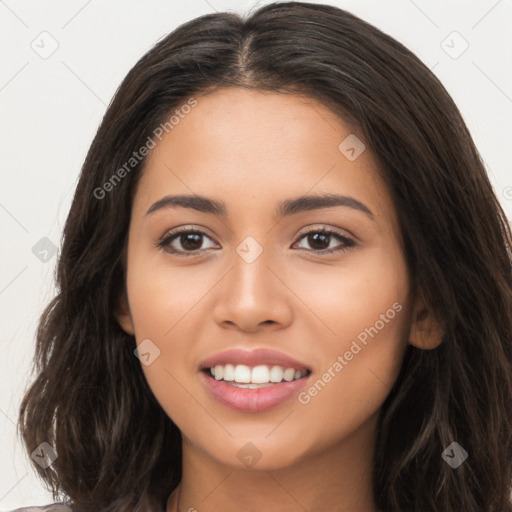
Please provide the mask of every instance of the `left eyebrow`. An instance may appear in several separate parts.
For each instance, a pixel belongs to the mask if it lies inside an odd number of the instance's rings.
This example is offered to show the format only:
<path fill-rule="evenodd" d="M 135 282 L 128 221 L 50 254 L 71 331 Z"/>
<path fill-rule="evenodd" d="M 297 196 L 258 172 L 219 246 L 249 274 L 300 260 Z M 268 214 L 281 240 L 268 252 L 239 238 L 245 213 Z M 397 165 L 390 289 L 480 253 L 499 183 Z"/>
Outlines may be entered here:
<path fill-rule="evenodd" d="M 374 213 L 364 204 L 352 197 L 334 194 L 317 195 L 303 196 L 285 200 L 278 207 L 276 211 L 276 216 L 281 218 L 305 211 L 320 209 L 339 206 L 348 207 L 363 212 L 374 221 Z M 227 210 L 226 206 L 223 202 L 203 196 L 195 195 L 168 195 L 157 201 L 146 211 L 146 216 L 164 208 L 180 207 L 192 209 L 204 213 L 211 214 L 226 218 L 227 214 Z"/>

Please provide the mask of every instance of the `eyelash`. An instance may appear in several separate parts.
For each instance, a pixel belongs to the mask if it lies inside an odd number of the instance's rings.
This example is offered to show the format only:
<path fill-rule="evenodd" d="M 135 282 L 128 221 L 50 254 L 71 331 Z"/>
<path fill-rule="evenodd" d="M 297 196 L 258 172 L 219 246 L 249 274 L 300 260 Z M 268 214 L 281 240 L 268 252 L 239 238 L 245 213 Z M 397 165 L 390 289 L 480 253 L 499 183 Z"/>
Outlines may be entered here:
<path fill-rule="evenodd" d="M 202 251 L 201 250 L 191 251 L 179 251 L 170 248 L 170 243 L 183 234 L 198 234 L 210 238 L 206 233 L 200 230 L 184 227 L 165 234 L 157 241 L 156 246 L 160 249 L 172 254 L 186 257 L 195 256 Z M 337 252 L 343 252 L 354 246 L 355 242 L 335 230 L 323 228 L 316 228 L 301 234 L 297 241 L 299 241 L 311 234 L 319 233 L 326 236 L 334 236 L 340 240 L 344 245 L 344 247 L 336 249 L 326 249 L 322 250 L 306 249 L 308 252 L 312 252 L 320 255 L 329 254 Z"/>

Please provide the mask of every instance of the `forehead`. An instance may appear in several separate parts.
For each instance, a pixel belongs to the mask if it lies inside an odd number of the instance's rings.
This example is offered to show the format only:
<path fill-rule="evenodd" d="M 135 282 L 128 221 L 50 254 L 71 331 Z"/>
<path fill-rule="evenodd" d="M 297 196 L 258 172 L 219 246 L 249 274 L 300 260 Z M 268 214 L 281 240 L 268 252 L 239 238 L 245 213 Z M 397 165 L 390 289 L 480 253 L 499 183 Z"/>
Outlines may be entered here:
<path fill-rule="evenodd" d="M 226 88 L 207 94 L 193 96 L 197 103 L 194 107 L 181 110 L 179 105 L 172 125 L 148 156 L 136 197 L 136 207 L 143 207 L 168 193 L 185 193 L 220 197 L 225 202 L 247 207 L 247 200 L 255 200 L 259 204 L 276 203 L 284 198 L 315 193 L 342 193 L 373 204 L 372 210 L 382 210 L 380 214 L 391 215 L 392 206 L 371 153 L 367 148 L 355 159 L 348 159 L 345 151 L 348 145 L 361 144 L 354 149 L 361 151 L 363 142 L 354 129 L 321 103 L 303 96 L 234 88 Z M 189 104 L 186 98 L 181 105 Z"/>
<path fill-rule="evenodd" d="M 227 88 L 195 97 L 197 104 L 190 112 L 174 120 L 175 124 L 164 136 L 151 155 L 148 163 L 168 153 L 176 161 L 183 152 L 190 152 L 186 156 L 190 162 L 192 148 L 197 159 L 222 160 L 226 165 L 232 160 L 234 165 L 241 161 L 247 164 L 256 157 L 262 164 L 258 167 L 256 161 L 251 167 L 264 171 L 265 164 L 273 165 L 275 170 L 285 167 L 285 163 L 307 160 L 309 165 L 313 162 L 321 162 L 327 148 L 329 154 L 337 156 L 339 142 L 352 132 L 334 113 L 315 100 L 301 96 L 264 91 L 249 90 L 241 88 Z"/>

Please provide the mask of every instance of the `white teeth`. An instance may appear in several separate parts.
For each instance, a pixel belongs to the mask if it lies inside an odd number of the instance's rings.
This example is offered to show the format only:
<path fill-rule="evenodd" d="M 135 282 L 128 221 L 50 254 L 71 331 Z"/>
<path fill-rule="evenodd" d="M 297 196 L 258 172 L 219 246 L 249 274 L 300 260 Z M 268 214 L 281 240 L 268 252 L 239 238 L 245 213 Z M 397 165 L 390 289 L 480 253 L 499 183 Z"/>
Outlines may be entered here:
<path fill-rule="evenodd" d="M 273 366 L 270 371 L 270 381 L 275 383 L 280 382 L 283 380 L 283 374 L 284 370 L 282 367 L 278 366 Z"/>
<path fill-rule="evenodd" d="M 268 383 L 270 378 L 270 373 L 268 367 L 265 365 L 261 365 L 253 368 L 251 374 L 251 382 L 257 384 Z"/>
<path fill-rule="evenodd" d="M 223 366 L 219 365 L 216 365 L 215 367 L 215 371 L 214 375 L 216 380 L 221 380 L 223 377 Z"/>
<path fill-rule="evenodd" d="M 215 380 L 223 380 L 228 382 L 232 382 L 250 384 L 259 384 L 278 383 L 284 380 L 288 382 L 299 379 L 308 374 L 307 370 L 297 370 L 293 368 L 286 368 L 275 365 L 271 367 L 267 365 L 259 365 L 252 368 L 246 365 L 239 365 L 228 364 L 224 365 L 220 365 L 210 368 L 210 371 Z"/>
<path fill-rule="evenodd" d="M 294 378 L 295 373 L 295 369 L 291 368 L 288 368 L 284 371 L 283 376 L 284 380 L 288 381 L 292 381 Z"/>
<path fill-rule="evenodd" d="M 223 380 L 226 381 L 234 381 L 235 379 L 235 369 L 233 365 L 232 364 L 228 364 L 224 366 Z"/>
<path fill-rule="evenodd" d="M 237 365 L 235 368 L 234 374 L 234 378 L 235 382 L 242 383 L 250 383 L 251 381 L 251 371 L 249 366 L 243 365 Z M 217 366 L 216 369 L 217 371 Z"/>

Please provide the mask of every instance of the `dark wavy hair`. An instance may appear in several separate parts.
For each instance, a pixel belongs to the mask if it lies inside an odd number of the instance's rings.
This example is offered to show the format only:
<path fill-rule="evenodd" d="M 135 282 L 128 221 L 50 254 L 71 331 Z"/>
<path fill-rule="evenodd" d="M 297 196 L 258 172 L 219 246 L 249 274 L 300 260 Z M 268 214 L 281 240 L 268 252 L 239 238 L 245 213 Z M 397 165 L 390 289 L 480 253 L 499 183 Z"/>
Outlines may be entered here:
<path fill-rule="evenodd" d="M 354 15 L 333 6 L 296 2 L 268 4 L 243 17 L 233 12 L 204 15 L 179 26 L 142 57 L 124 79 L 107 110 L 86 157 L 63 234 L 57 269 L 57 295 L 43 312 L 38 328 L 33 367 L 35 374 L 21 402 L 18 429 L 29 454 L 43 441 L 52 445 L 59 456 L 47 469 L 32 464 L 55 498 L 66 496 L 76 511 L 118 512 L 160 510 L 181 479 L 181 433 L 153 396 L 135 354 L 136 340 L 121 329 L 113 315 L 125 286 L 124 262 L 132 201 L 146 158 L 142 159 L 102 200 L 95 194 L 172 113 L 190 97 L 222 87 L 240 87 L 303 95 L 321 102 L 359 132 L 374 156 L 396 207 L 413 297 L 422 297 L 430 313 L 444 325 L 444 338 L 439 348 L 424 351 L 408 344 L 399 376 L 380 411 L 373 477 L 375 501 L 384 512 L 512 512 L 510 495 L 512 480 L 512 232 L 486 174 L 484 164 L 456 105 L 434 74 L 404 45 Z M 468 451 L 468 459 L 455 470 L 440 455 L 454 441 Z"/>

